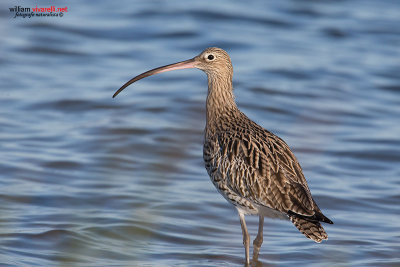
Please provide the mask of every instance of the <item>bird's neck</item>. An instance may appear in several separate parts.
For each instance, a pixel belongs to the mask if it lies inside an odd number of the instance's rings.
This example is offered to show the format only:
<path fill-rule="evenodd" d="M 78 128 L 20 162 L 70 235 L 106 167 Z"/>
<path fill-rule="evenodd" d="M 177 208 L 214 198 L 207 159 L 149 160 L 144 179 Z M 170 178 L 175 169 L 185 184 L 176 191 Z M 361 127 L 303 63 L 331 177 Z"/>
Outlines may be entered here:
<path fill-rule="evenodd" d="M 232 83 L 232 75 L 222 76 L 218 76 L 208 75 L 208 92 L 206 104 L 206 109 L 207 117 L 206 128 L 211 128 L 215 127 L 224 116 L 238 109 L 234 99 Z"/>

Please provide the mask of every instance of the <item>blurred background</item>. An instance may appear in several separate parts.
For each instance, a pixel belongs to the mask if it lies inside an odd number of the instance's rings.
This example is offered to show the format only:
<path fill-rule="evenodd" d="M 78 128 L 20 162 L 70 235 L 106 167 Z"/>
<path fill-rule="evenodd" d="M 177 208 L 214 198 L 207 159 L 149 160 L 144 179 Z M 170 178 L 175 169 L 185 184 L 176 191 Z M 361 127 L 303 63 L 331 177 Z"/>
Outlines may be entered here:
<path fill-rule="evenodd" d="M 152 68 L 191 58 L 210 45 L 228 50 L 234 65 L 234 86 L 238 107 L 255 121 L 286 140 L 300 161 L 314 197 L 323 211 L 335 224 L 325 226 L 330 239 L 320 245 L 308 240 L 289 222 L 266 219 L 263 244 L 257 266 L 400 266 L 400 234 L 400 2 L 396 0 L 282 1 L 157 1 L 7 1 L 0 4 L 0 266 L 239 266 L 245 264 L 241 230 L 237 213 L 220 195 L 209 180 L 202 159 L 203 132 L 205 121 L 206 75 L 199 70 L 181 70 L 148 78 L 126 89 L 115 99 L 110 98 L 118 88 L 132 77 Z M 68 7 L 63 17 L 16 17 L 9 9 L 16 5 L 23 7 Z M 247 217 L 251 238 L 256 236 L 258 217 Z"/>

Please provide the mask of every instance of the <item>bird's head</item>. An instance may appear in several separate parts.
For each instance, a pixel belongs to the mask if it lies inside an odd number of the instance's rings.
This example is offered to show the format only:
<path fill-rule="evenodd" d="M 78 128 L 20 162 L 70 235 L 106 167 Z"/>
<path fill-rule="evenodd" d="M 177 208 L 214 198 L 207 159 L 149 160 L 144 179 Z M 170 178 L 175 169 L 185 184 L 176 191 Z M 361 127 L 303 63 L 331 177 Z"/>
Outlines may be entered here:
<path fill-rule="evenodd" d="M 232 70 L 232 66 L 230 58 L 226 51 L 222 49 L 214 47 L 211 47 L 206 49 L 193 59 L 195 67 L 205 72 L 209 75 L 220 75 L 229 74 Z"/>
<path fill-rule="evenodd" d="M 233 71 L 231 61 L 229 56 L 225 50 L 215 47 L 211 47 L 206 49 L 197 56 L 191 59 L 184 61 L 160 67 L 150 70 L 139 75 L 133 78 L 122 86 L 119 90 L 117 90 L 113 97 L 117 96 L 120 92 L 131 84 L 139 80 L 149 76 L 164 72 L 181 69 L 193 68 L 197 68 L 204 71 L 210 78 L 219 77 L 227 77 L 231 80 Z"/>

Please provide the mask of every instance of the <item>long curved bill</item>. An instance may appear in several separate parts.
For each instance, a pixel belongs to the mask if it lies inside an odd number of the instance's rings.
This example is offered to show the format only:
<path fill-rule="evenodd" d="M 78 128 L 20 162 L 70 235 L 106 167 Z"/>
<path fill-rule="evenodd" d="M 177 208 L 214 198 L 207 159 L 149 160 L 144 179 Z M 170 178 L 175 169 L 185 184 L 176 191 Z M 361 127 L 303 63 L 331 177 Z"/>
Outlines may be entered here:
<path fill-rule="evenodd" d="M 154 75 L 160 73 L 175 70 L 191 68 L 195 68 L 195 59 L 193 58 L 188 60 L 156 68 L 143 73 L 133 78 L 127 82 L 119 89 L 114 93 L 113 98 L 117 96 L 120 92 L 133 83 L 137 81 L 146 77 Z"/>

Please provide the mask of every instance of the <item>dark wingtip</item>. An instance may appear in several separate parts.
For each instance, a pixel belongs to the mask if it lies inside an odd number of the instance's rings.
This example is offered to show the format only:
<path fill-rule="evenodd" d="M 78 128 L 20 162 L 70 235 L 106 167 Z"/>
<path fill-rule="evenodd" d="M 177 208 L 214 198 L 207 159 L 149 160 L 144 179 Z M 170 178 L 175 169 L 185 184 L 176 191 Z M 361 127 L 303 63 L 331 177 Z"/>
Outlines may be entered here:
<path fill-rule="evenodd" d="M 318 220 L 322 222 L 330 224 L 334 224 L 332 221 L 323 214 L 321 212 L 316 216 L 318 216 Z"/>
<path fill-rule="evenodd" d="M 332 221 L 326 217 L 323 219 L 326 219 L 322 221 L 329 224 L 334 224 L 333 221 Z"/>
<path fill-rule="evenodd" d="M 334 224 L 332 221 L 320 212 L 317 213 L 312 216 L 306 216 L 298 214 L 290 210 L 287 212 L 289 216 L 292 216 L 299 217 L 308 221 L 315 222 L 322 222 L 330 224 Z"/>

